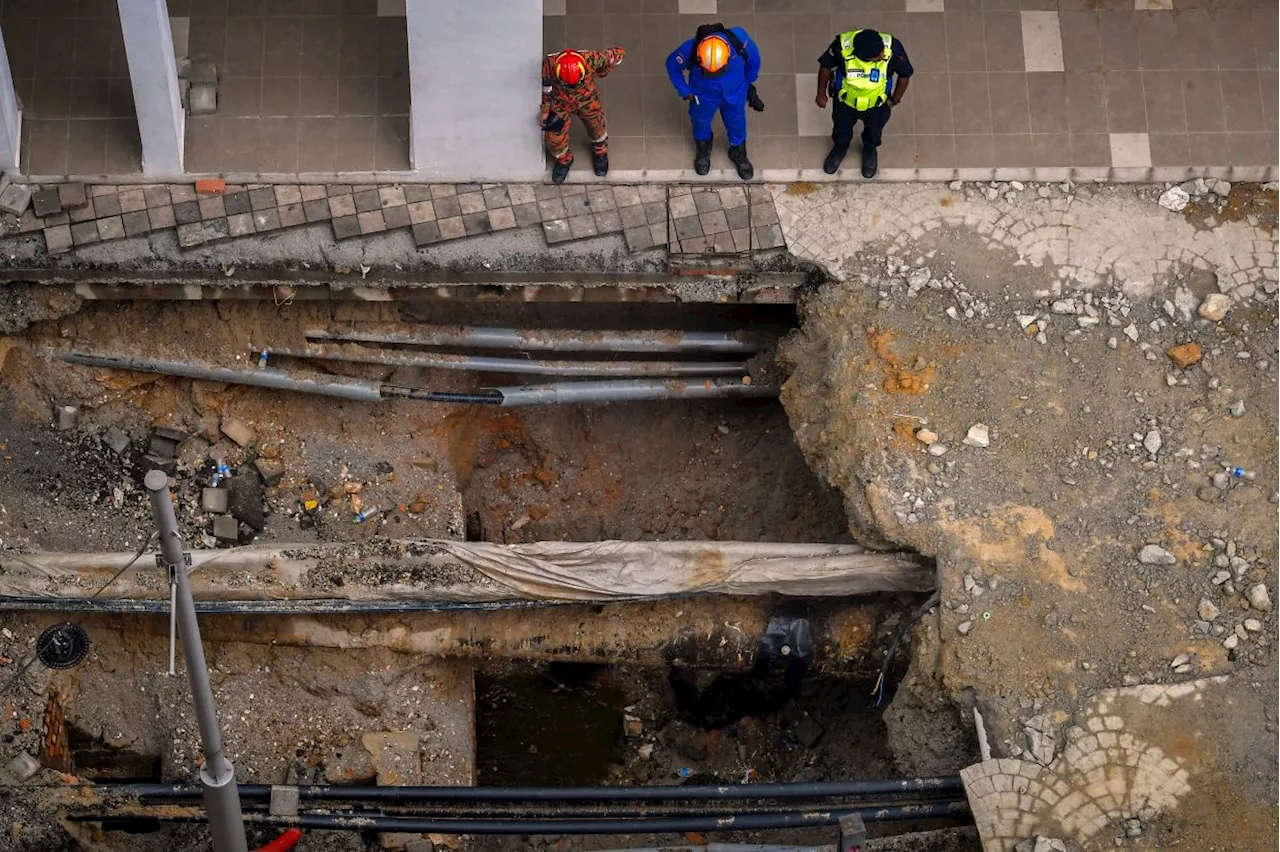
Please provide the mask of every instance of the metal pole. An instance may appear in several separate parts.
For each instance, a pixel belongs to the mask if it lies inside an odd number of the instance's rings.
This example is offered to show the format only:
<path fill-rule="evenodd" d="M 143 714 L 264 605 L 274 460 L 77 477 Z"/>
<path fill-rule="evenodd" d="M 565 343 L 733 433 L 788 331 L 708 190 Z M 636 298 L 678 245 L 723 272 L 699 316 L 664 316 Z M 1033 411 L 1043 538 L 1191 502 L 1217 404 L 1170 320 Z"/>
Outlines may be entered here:
<path fill-rule="evenodd" d="M 170 612 L 169 661 L 169 668 L 168 673 L 171 677 L 176 675 L 176 626 L 177 594 L 176 577 L 171 569 L 170 574 Z"/>
<path fill-rule="evenodd" d="M 177 599 L 176 616 L 197 719 L 201 734 L 205 763 L 199 774 L 215 852 L 248 852 L 244 821 L 233 765 L 223 752 L 215 705 L 192 596 L 184 563 L 183 550 L 166 475 L 163 471 L 153 470 L 147 473 L 144 481 L 149 493 L 163 560 L 172 568 L 176 581 Z"/>

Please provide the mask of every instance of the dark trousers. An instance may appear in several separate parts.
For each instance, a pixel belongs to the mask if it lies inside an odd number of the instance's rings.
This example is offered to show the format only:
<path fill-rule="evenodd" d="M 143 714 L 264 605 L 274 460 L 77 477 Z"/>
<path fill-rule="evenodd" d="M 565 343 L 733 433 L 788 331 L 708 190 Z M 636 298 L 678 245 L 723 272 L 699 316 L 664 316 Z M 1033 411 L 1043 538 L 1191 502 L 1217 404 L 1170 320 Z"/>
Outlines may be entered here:
<path fill-rule="evenodd" d="M 882 130 L 889 120 L 892 108 L 886 103 L 874 108 L 863 111 L 856 110 L 837 99 L 833 99 L 833 126 L 832 139 L 835 146 L 841 148 L 848 148 L 851 144 L 854 126 L 859 119 L 863 122 L 862 143 L 864 149 L 879 147 L 882 140 Z"/>

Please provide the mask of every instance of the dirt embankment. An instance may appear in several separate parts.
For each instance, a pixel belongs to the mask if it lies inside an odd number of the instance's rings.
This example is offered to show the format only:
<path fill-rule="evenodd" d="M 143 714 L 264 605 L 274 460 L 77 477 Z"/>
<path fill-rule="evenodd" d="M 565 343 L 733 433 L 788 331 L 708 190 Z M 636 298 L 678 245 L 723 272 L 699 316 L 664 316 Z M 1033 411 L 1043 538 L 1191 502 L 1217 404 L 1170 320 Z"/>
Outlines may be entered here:
<path fill-rule="evenodd" d="M 854 537 L 872 545 L 906 546 L 936 557 L 942 604 L 895 706 L 903 747 L 929 748 L 929 737 L 904 731 L 951 703 L 947 724 L 955 726 L 956 707 L 982 706 L 997 757 L 1026 748 L 1020 720 L 1037 712 L 1073 712 L 1100 688 L 1215 673 L 1233 673 L 1241 691 L 1256 683 L 1274 693 L 1277 427 L 1276 302 L 1236 307 L 1218 324 L 1171 303 L 1179 280 L 1160 283 L 1142 299 L 1108 286 L 1056 300 L 1033 297 L 1053 287 L 1053 270 L 1029 268 L 998 252 L 982 252 L 977 234 L 944 229 L 926 237 L 913 261 L 870 257 L 804 304 L 802 328 L 782 348 L 792 372 L 782 396 L 801 448 L 814 471 L 843 492 Z M 1275 800 L 1275 714 L 1247 731 L 1217 733 L 1250 738 L 1259 762 L 1235 795 Z M 1192 342 L 1178 355 L 1195 362 L 1182 367 L 1166 350 Z M 1204 719 L 1204 734 L 1214 736 L 1214 720 Z"/>

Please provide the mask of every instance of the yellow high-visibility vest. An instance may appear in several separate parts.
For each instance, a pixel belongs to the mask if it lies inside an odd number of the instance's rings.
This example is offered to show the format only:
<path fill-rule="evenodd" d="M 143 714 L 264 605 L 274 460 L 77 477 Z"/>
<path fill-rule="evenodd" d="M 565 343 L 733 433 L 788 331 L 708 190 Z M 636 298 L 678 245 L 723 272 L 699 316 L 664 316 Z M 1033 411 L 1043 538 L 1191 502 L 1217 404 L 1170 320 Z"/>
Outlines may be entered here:
<path fill-rule="evenodd" d="M 892 55 L 892 35 L 882 32 L 884 51 L 878 60 L 864 61 L 855 56 L 853 46 L 854 38 L 861 30 L 845 32 L 840 35 L 841 53 L 845 64 L 842 84 L 837 96 L 846 105 L 860 111 L 871 109 L 884 103 L 889 79 L 888 68 Z"/>

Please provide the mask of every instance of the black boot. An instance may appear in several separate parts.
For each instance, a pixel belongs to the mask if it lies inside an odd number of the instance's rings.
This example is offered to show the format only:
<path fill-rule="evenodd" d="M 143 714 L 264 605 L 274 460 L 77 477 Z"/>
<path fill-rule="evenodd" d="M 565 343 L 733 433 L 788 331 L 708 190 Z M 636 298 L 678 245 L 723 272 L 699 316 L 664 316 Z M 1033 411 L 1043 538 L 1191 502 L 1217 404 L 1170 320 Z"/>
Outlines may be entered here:
<path fill-rule="evenodd" d="M 552 177 L 553 183 L 557 185 L 562 184 L 565 180 L 572 164 L 572 159 L 568 162 L 562 163 L 557 161 L 553 166 Z"/>
<path fill-rule="evenodd" d="M 878 163 L 877 147 L 863 147 L 862 158 L 861 173 L 863 177 L 868 179 L 872 178 L 876 175 Z"/>
<path fill-rule="evenodd" d="M 593 154 L 593 168 L 596 176 L 601 177 L 607 175 L 609 168 L 608 156 L 607 153 Z"/>
<path fill-rule="evenodd" d="M 823 163 L 823 169 L 826 174 L 833 175 L 837 172 L 848 151 L 848 146 L 833 146 Z"/>
<path fill-rule="evenodd" d="M 705 140 L 695 140 L 696 148 L 694 163 L 694 170 L 699 175 L 707 175 L 710 169 L 710 164 L 712 144 L 712 139 Z"/>
<path fill-rule="evenodd" d="M 729 158 L 735 165 L 739 176 L 742 180 L 747 181 L 751 180 L 754 175 L 754 170 L 753 165 L 748 158 L 745 144 L 735 146 L 730 146 L 727 153 Z"/>

